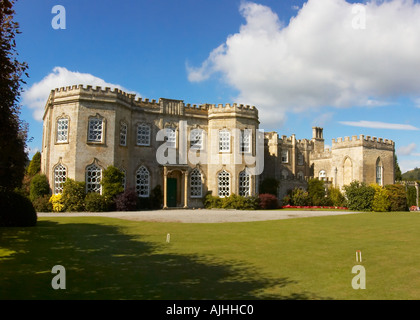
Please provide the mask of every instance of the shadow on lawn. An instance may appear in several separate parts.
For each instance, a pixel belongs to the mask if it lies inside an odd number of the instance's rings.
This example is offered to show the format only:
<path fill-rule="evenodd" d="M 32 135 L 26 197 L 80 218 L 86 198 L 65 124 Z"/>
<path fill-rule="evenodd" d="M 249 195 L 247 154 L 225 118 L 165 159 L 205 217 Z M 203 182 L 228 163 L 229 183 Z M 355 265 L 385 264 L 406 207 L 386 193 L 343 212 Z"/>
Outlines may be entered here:
<path fill-rule="evenodd" d="M 233 299 L 317 299 L 321 298 L 309 293 L 295 293 L 289 296 L 268 295 L 260 294 L 264 289 L 284 287 L 295 282 L 285 278 L 271 279 L 238 262 L 212 262 L 206 256 L 158 253 L 159 245 L 122 233 L 114 226 L 97 224 L 67 223 L 63 224 L 47 221 L 38 221 L 37 227 L 28 228 L 0 228 L 1 239 L 0 246 L 16 252 L 0 260 L 0 299 L 155 299 L 159 300 L 218 299 L 228 300 Z M 51 281 L 55 275 L 50 272 L 54 265 L 63 265 L 66 270 L 66 290 L 54 290 L 51 286 Z"/>

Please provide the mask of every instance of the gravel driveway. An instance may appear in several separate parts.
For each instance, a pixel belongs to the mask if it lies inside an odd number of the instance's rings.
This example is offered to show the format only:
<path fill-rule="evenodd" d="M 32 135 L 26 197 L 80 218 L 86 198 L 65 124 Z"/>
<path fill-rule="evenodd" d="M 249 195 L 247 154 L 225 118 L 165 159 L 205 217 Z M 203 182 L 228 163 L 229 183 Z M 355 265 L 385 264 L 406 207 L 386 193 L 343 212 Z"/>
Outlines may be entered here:
<path fill-rule="evenodd" d="M 193 223 L 212 223 L 235 222 L 274 220 L 294 218 L 352 214 L 358 212 L 346 211 L 311 211 L 275 210 L 249 210 L 244 211 L 240 210 L 198 209 L 172 209 L 168 210 L 145 211 L 125 212 L 96 212 L 66 213 L 38 213 L 38 217 L 60 217 L 93 216 L 110 217 L 138 221 L 170 222 Z"/>

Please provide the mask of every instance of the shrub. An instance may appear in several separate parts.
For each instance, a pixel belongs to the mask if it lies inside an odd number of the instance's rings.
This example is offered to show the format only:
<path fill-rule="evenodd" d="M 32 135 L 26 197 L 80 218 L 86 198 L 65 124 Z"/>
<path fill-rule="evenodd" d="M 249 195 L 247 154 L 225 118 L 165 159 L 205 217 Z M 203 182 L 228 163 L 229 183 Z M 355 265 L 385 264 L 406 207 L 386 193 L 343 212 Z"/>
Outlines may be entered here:
<path fill-rule="evenodd" d="M 37 215 L 35 210 L 30 200 L 24 196 L 16 192 L 8 190 L 1 188 L 0 193 L 0 227 L 20 227 L 35 226 L 37 221 Z"/>
<path fill-rule="evenodd" d="M 326 194 L 325 189 L 324 181 L 317 179 L 309 179 L 308 184 L 308 190 L 309 204 L 307 205 L 313 205 L 318 206 L 323 204 L 326 200 L 324 199 Z"/>
<path fill-rule="evenodd" d="M 64 203 L 62 196 L 62 194 L 58 194 L 54 195 L 54 194 L 50 197 L 49 202 L 51 203 L 53 212 L 60 212 L 64 211 L 65 208 Z"/>
<path fill-rule="evenodd" d="M 390 185 L 386 185 L 385 187 L 387 191 L 388 189 L 389 195 L 390 207 L 390 211 L 406 211 L 408 210 L 406 193 L 405 190 L 405 186 L 398 184 L 394 184 Z"/>
<path fill-rule="evenodd" d="M 105 196 L 95 192 L 91 192 L 86 195 L 85 200 L 85 210 L 89 212 L 98 212 L 107 211 L 109 204 Z"/>
<path fill-rule="evenodd" d="M 292 203 L 291 194 L 287 194 L 287 195 L 283 197 L 282 201 L 282 205 L 286 206 L 287 205 L 292 205 Z"/>
<path fill-rule="evenodd" d="M 389 194 L 388 190 L 376 184 L 373 184 L 372 187 L 375 191 L 374 197 L 372 203 L 372 210 L 376 212 L 385 212 L 389 211 L 390 205 Z"/>
<path fill-rule="evenodd" d="M 138 197 L 136 192 L 134 188 L 127 188 L 124 192 L 120 194 L 115 197 L 116 210 L 121 211 L 135 211 L 137 208 L 137 203 Z"/>
<path fill-rule="evenodd" d="M 311 204 L 310 198 L 308 192 L 305 191 L 299 188 L 295 188 L 292 192 L 290 198 L 291 196 L 291 205 L 296 206 L 306 206 Z"/>
<path fill-rule="evenodd" d="M 221 199 L 218 197 L 212 196 L 211 192 L 208 192 L 204 198 L 203 203 L 204 207 L 209 209 L 212 208 L 221 208 Z"/>
<path fill-rule="evenodd" d="M 266 178 L 261 182 L 260 187 L 260 194 L 271 194 L 275 196 L 277 196 L 279 181 L 274 178 Z"/>
<path fill-rule="evenodd" d="M 43 195 L 48 195 L 50 192 L 50 187 L 46 175 L 42 174 L 36 174 L 32 179 L 30 185 L 30 195 L 29 197 L 31 201 L 35 201 L 36 199 L 45 196 Z"/>
<path fill-rule="evenodd" d="M 375 194 L 375 191 L 373 187 L 367 185 L 363 182 L 361 183 L 357 181 L 354 181 L 349 184 L 351 185 L 344 186 L 347 202 L 348 207 L 350 210 L 365 211 L 370 211 L 372 206 L 372 202 Z"/>
<path fill-rule="evenodd" d="M 260 194 L 259 197 L 259 201 L 261 209 L 274 209 L 278 208 L 278 201 L 277 197 L 271 194 L 265 193 L 267 194 Z"/>
<path fill-rule="evenodd" d="M 49 195 L 45 195 L 41 197 L 39 197 L 33 201 L 32 202 L 32 203 L 34 207 L 37 212 L 49 212 L 53 211 L 53 207 L 51 203 L 49 201 L 50 197 Z"/>
<path fill-rule="evenodd" d="M 340 207 L 344 207 L 348 204 L 346 204 L 346 200 L 339 188 L 334 187 L 330 187 L 327 191 L 327 195 L 331 202 L 331 205 L 334 206 Z"/>
<path fill-rule="evenodd" d="M 85 189 L 85 182 L 79 182 L 69 178 L 68 177 L 63 185 L 62 199 L 64 206 L 64 211 L 84 211 Z"/>
<path fill-rule="evenodd" d="M 416 198 L 417 196 L 417 192 L 415 187 L 413 186 L 408 186 L 407 189 L 406 193 L 407 197 L 407 206 L 409 207 L 418 205 L 417 204 Z"/>
<path fill-rule="evenodd" d="M 106 168 L 103 172 L 101 183 L 102 187 L 102 194 L 109 200 L 113 199 L 117 195 L 124 192 L 123 181 L 124 177 L 124 173 L 116 167 L 111 165 Z"/>
<path fill-rule="evenodd" d="M 30 177 L 32 177 L 39 173 L 41 168 L 41 154 L 39 151 L 34 154 L 34 155 L 28 166 L 27 171 L 27 175 Z"/>

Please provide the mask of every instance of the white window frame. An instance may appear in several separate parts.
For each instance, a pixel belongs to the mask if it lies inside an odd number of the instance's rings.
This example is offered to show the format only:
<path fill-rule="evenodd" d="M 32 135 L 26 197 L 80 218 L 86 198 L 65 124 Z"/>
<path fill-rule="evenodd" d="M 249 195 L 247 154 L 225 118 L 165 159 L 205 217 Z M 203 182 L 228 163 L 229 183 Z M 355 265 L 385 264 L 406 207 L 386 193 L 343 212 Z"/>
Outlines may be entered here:
<path fill-rule="evenodd" d="M 202 196 L 202 189 L 203 185 L 202 180 L 202 175 L 201 171 L 197 168 L 196 168 L 191 171 L 190 176 L 190 197 L 193 198 L 201 198 Z"/>
<path fill-rule="evenodd" d="M 250 175 L 247 171 L 247 169 L 245 169 L 239 173 L 239 195 L 245 197 L 250 196 Z"/>
<path fill-rule="evenodd" d="M 177 143 L 176 130 L 174 127 L 167 127 L 165 128 L 166 146 L 169 148 L 175 148 L 177 147 Z"/>
<path fill-rule="evenodd" d="M 224 170 L 218 174 L 218 195 L 221 199 L 222 198 L 230 196 L 230 173 Z"/>
<path fill-rule="evenodd" d="M 142 197 L 144 198 L 149 197 L 150 193 L 150 174 L 149 170 L 143 165 L 139 167 L 139 168 L 136 172 L 135 183 L 136 181 L 136 192 L 138 196 L 138 197 Z"/>
<path fill-rule="evenodd" d="M 223 130 L 219 130 L 218 135 L 219 133 L 219 152 L 223 153 L 227 153 L 230 152 L 230 145 L 231 141 L 230 140 L 231 134 L 229 130 L 227 129 L 221 129 Z"/>
<path fill-rule="evenodd" d="M 54 167 L 54 194 L 59 194 L 63 192 L 63 187 L 65 180 L 66 182 L 67 174 L 67 168 L 62 164 L 60 163 Z"/>
<path fill-rule="evenodd" d="M 383 169 L 382 164 L 379 158 L 376 163 L 376 183 L 380 186 L 384 185 L 383 184 Z"/>
<path fill-rule="evenodd" d="M 149 124 L 143 123 L 141 123 L 137 125 L 137 127 L 136 144 L 139 146 L 150 146 L 151 136 L 151 128 Z"/>
<path fill-rule="evenodd" d="M 66 118 L 61 118 L 57 119 L 56 136 L 56 142 L 59 143 L 66 143 L 68 142 L 69 124 L 69 118 L 65 117 Z"/>
<path fill-rule="evenodd" d="M 318 175 L 319 179 L 325 181 L 327 179 L 327 175 L 326 170 L 322 169 L 323 170 L 320 170 Z"/>
<path fill-rule="evenodd" d="M 94 163 L 92 164 L 87 166 L 85 170 L 85 171 L 86 193 L 93 192 L 99 193 L 102 194 L 102 186 L 100 182 L 101 182 L 102 178 L 102 170 L 99 166 Z"/>
<path fill-rule="evenodd" d="M 128 126 L 125 122 L 121 122 L 120 125 L 120 146 L 127 146 L 127 142 Z"/>
<path fill-rule="evenodd" d="M 202 150 L 203 148 L 203 129 L 192 129 L 190 132 L 190 149 L 195 150 Z"/>
<path fill-rule="evenodd" d="M 245 129 L 240 131 L 240 153 L 251 153 L 252 151 L 252 130 L 250 129 Z"/>
<path fill-rule="evenodd" d="M 104 133 L 105 123 L 104 119 L 99 117 L 90 117 L 88 121 L 88 137 L 87 141 L 90 142 L 99 143 L 103 142 L 104 137 Z"/>
<path fill-rule="evenodd" d="M 284 163 L 289 163 L 289 151 L 287 150 L 282 150 L 281 153 L 281 162 Z"/>

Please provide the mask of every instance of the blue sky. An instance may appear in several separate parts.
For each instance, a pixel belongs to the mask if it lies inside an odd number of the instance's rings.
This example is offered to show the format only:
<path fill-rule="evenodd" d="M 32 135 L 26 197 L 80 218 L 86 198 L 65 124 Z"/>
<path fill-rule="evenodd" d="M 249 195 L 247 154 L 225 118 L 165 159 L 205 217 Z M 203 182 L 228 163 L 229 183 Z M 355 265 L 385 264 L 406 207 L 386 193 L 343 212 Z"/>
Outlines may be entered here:
<path fill-rule="evenodd" d="M 168 98 L 179 99 L 192 104 L 210 103 L 214 104 L 237 103 L 254 105 L 259 109 L 262 129 L 289 136 L 294 133 L 298 139 L 311 138 L 313 126 L 323 126 L 326 145 L 330 145 L 333 138 L 363 134 L 395 140 L 399 164 L 404 172 L 420 165 L 420 6 L 417 1 L 392 0 L 362 1 L 328 0 L 267 0 L 255 1 L 229 0 L 125 0 L 116 2 L 107 0 L 21 0 L 16 3 L 15 10 L 22 34 L 17 37 L 17 48 L 21 59 L 29 64 L 29 76 L 22 99 L 22 118 L 29 123 L 29 135 L 34 138 L 29 144 L 31 158 L 35 151 L 41 149 L 42 133 L 42 111 L 50 90 L 64 85 L 87 84 L 117 87 L 150 99 Z M 55 4 L 65 7 L 65 29 L 54 29 L 51 22 L 58 13 L 51 13 Z"/>

